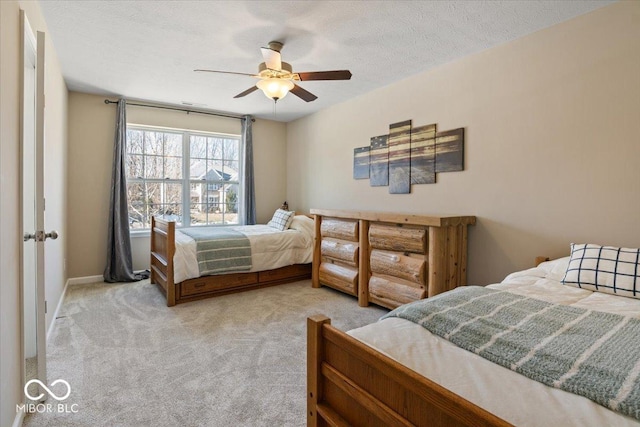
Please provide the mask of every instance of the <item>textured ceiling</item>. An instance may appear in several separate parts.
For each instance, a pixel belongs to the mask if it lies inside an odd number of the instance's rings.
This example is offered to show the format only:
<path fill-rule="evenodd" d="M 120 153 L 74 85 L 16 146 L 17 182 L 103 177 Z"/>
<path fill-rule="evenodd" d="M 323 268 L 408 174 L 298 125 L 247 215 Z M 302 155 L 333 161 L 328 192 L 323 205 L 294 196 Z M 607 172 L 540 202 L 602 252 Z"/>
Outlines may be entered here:
<path fill-rule="evenodd" d="M 243 114 L 282 121 L 290 121 L 450 61 L 515 39 L 611 3 L 606 0 L 582 1 L 515 1 L 129 1 L 73 1 L 41 0 L 40 4 L 62 67 L 63 74 L 70 90 L 173 104 L 192 103 L 199 108 Z M 255 79 L 245 76 L 192 72 L 198 67 L 255 74 L 262 59 L 259 48 L 272 40 L 283 41 L 282 59 L 292 64 L 294 71 L 349 69 L 354 74 L 350 81 L 303 82 L 299 85 L 318 96 L 316 101 L 307 103 L 291 94 L 278 102 L 275 117 L 273 103 L 259 91 L 240 99 L 232 97 L 255 84 Z"/>

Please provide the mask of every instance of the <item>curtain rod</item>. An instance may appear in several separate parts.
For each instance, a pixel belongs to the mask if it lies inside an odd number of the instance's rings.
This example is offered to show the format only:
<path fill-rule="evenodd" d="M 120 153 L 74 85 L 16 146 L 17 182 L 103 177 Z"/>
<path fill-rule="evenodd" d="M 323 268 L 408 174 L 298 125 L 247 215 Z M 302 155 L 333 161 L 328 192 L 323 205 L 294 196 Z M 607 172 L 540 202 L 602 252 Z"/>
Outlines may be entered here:
<path fill-rule="evenodd" d="M 237 119 L 244 120 L 244 117 L 235 115 L 201 111 L 184 109 L 180 108 L 161 106 L 145 104 L 135 103 L 126 102 L 127 105 L 162 109 L 187 112 L 187 114 L 192 113 L 217 116 Z M 104 101 L 105 104 L 117 104 L 119 101 L 112 101 L 106 98 Z M 254 117 L 250 121 L 255 122 Z"/>

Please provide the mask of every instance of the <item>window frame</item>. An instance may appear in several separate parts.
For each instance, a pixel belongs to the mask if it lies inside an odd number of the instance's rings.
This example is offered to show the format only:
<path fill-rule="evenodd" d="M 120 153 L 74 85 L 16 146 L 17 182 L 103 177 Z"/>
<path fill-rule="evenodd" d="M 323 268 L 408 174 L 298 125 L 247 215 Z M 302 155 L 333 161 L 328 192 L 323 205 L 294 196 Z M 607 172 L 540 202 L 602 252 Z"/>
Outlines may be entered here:
<path fill-rule="evenodd" d="M 132 178 L 126 176 L 126 185 L 137 183 L 144 185 L 145 183 L 180 184 L 182 193 L 181 202 L 181 222 L 176 224 L 176 228 L 184 228 L 210 226 L 215 227 L 233 225 L 241 225 L 240 214 L 240 207 L 244 197 L 243 172 L 244 167 L 242 154 L 244 150 L 241 135 L 188 129 L 183 129 L 132 123 L 127 123 L 126 131 L 133 130 L 147 132 L 169 133 L 180 134 L 182 138 L 182 179 L 166 178 L 148 178 L 144 177 Z M 192 179 L 190 175 L 191 163 L 191 138 L 195 136 L 237 141 L 238 156 L 237 160 L 238 168 L 237 180 L 232 181 L 208 180 L 204 179 L 200 180 Z M 206 186 L 207 190 L 210 185 L 230 184 L 238 186 L 236 207 L 237 223 L 224 223 L 225 212 L 223 212 L 223 223 L 217 224 L 208 222 L 200 224 L 193 224 L 191 220 L 191 188 L 193 184 Z M 130 237 L 150 236 L 150 223 L 148 228 L 135 228 L 129 227 Z M 132 154 L 127 146 L 126 157 Z M 127 206 L 128 212 L 131 201 L 127 199 Z M 222 161 L 236 161 L 225 159 L 223 152 Z M 143 151 L 142 156 L 150 156 Z M 218 204 L 226 204 L 226 200 Z M 206 157 L 207 162 L 210 157 Z M 167 157 L 163 154 L 162 158 Z"/>

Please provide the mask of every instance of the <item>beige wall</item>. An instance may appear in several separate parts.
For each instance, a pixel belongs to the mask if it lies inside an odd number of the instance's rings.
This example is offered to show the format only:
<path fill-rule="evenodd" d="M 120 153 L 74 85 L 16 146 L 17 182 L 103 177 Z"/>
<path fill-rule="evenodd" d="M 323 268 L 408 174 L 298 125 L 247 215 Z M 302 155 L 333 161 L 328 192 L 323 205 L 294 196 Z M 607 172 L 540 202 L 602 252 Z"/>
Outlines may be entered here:
<path fill-rule="evenodd" d="M 85 95 L 70 91 L 69 98 L 68 127 L 69 131 L 68 168 L 68 205 L 67 226 L 69 231 L 67 271 L 70 278 L 102 274 L 106 263 L 106 243 L 111 176 L 111 167 L 113 155 L 113 144 L 116 110 L 114 105 L 104 105 L 104 96 Z"/>
<path fill-rule="evenodd" d="M 565 256 L 572 241 L 640 247 L 640 228 L 637 223 L 640 207 L 640 24 L 640 2 L 621 2 L 484 52 L 445 65 L 288 124 L 287 129 L 287 198 L 300 208 L 331 208 L 435 214 L 469 214 L 478 216 L 478 224 L 469 231 L 469 282 L 483 284 L 502 280 L 509 272 L 531 266 L 536 255 Z M 353 148 L 368 145 L 370 137 L 388 132 L 388 124 L 412 118 L 414 126 L 437 122 L 440 130 L 465 127 L 465 171 L 438 174 L 436 185 L 413 185 L 411 195 L 389 195 L 387 187 L 370 188 L 368 180 L 352 179 Z"/>
<path fill-rule="evenodd" d="M 0 120 L 0 269 L 1 274 L 0 293 L 0 426 L 11 426 L 16 416 L 15 405 L 23 400 L 21 377 L 22 365 L 20 343 L 21 314 L 20 307 L 20 254 L 22 232 L 20 210 L 20 93 L 21 59 L 20 8 L 24 9 L 33 31 L 48 32 L 37 1 L 0 1 Z M 45 294 L 48 302 L 47 329 L 51 325 L 55 309 L 60 301 L 66 280 L 64 269 L 64 257 L 67 231 L 65 226 L 66 204 L 66 141 L 67 89 L 62 77 L 54 47 L 49 37 L 46 46 L 46 66 L 45 89 L 46 102 L 45 121 L 45 197 L 47 201 L 45 224 L 47 231 L 55 229 L 61 234 L 57 241 L 47 241 L 45 264 Z"/>
<path fill-rule="evenodd" d="M 115 122 L 115 105 L 105 105 L 103 96 L 71 92 L 69 99 L 69 148 L 68 165 L 69 171 L 68 224 L 69 230 L 68 269 L 70 278 L 102 275 L 106 260 L 106 240 L 108 217 Z M 253 123 L 256 200 L 258 222 L 267 222 L 276 208 L 280 206 L 286 195 L 286 128 L 284 123 L 260 120 Z M 127 110 L 127 121 L 131 123 L 239 134 L 241 129 L 239 120 L 149 108 L 130 106 Z M 135 270 L 148 269 L 149 257 L 149 238 L 145 236 L 132 237 L 132 251 Z"/>

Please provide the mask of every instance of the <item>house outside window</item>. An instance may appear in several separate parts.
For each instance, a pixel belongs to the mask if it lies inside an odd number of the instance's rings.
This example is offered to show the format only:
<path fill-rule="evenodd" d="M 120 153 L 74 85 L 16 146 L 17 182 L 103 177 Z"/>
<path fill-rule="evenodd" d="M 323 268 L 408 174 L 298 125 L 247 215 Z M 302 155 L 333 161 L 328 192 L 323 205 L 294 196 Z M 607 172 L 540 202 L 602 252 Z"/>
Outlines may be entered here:
<path fill-rule="evenodd" d="M 227 225 L 239 223 L 238 211 L 241 184 L 240 163 L 240 140 L 239 136 L 157 128 L 135 125 L 127 125 L 127 162 L 126 166 L 130 230 L 149 230 L 152 215 L 178 222 L 178 226 Z"/>

